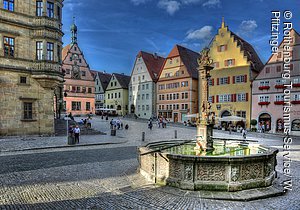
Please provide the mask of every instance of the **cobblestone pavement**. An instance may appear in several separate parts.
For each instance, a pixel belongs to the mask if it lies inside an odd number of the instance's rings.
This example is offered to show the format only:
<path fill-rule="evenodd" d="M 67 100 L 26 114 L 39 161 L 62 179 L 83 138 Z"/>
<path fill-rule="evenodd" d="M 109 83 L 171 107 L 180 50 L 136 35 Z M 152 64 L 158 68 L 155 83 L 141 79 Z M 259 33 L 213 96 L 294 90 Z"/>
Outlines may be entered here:
<path fill-rule="evenodd" d="M 144 180 L 136 171 L 138 166 L 136 155 L 136 147 L 149 142 L 174 138 L 174 130 L 177 130 L 179 139 L 189 139 L 194 137 L 196 133 L 195 129 L 175 126 L 170 126 L 166 129 L 159 129 L 155 127 L 152 131 L 148 130 L 145 122 L 124 120 L 130 126 L 129 130 L 117 130 L 117 137 L 106 136 L 102 138 L 112 143 L 120 140 L 120 144 L 83 147 L 74 147 L 56 148 L 40 150 L 12 152 L 18 143 L 18 149 L 25 145 L 30 148 L 27 142 L 19 139 L 0 139 L 0 148 L 11 147 L 5 153 L 3 148 L 0 154 L 0 209 L 210 209 L 258 209 L 283 209 L 300 210 L 300 185 L 300 137 L 293 138 L 290 155 L 292 159 L 291 168 L 291 173 L 293 177 L 293 190 L 283 196 L 247 202 L 239 202 L 203 199 L 196 196 L 191 196 L 187 193 L 182 194 L 151 185 Z M 282 170 L 283 164 L 282 137 L 276 135 L 254 134 L 249 134 L 247 138 L 251 140 L 257 140 L 265 145 L 275 147 L 279 149 L 277 170 L 283 179 Z M 109 132 L 109 123 L 98 118 L 93 118 L 93 124 L 95 128 L 105 132 Z M 235 133 L 230 136 L 227 132 L 215 131 L 215 137 L 226 137 L 241 138 L 240 134 Z M 43 140 L 49 142 L 60 138 L 56 137 L 50 137 Z M 146 132 L 146 142 L 141 141 L 142 132 Z M 35 137 L 34 142 L 42 141 L 40 137 Z M 92 138 L 85 142 L 97 141 Z M 50 143 L 46 146 L 52 146 L 57 144 Z M 82 141 L 88 137 L 82 135 Z"/>

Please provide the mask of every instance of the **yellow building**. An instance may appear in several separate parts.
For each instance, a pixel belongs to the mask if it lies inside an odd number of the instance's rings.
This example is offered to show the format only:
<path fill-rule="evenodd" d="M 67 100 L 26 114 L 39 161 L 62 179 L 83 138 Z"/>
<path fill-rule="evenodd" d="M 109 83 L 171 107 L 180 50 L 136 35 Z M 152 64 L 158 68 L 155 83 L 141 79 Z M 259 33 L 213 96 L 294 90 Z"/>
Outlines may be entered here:
<path fill-rule="evenodd" d="M 210 47 L 211 58 L 213 59 L 214 68 L 211 72 L 211 77 L 209 90 L 210 100 L 212 104 L 212 112 L 214 112 L 217 120 L 217 124 L 222 125 L 226 127 L 226 124 L 217 119 L 227 116 L 238 116 L 246 118 L 246 127 L 250 129 L 251 111 L 251 86 L 252 82 L 256 76 L 263 67 L 263 64 L 252 46 L 247 42 L 229 30 L 223 19 L 221 26 Z M 245 123 L 239 122 L 242 127 Z"/>
<path fill-rule="evenodd" d="M 105 104 L 106 108 L 111 110 L 113 112 L 111 113 L 116 113 L 119 115 L 126 115 L 129 113 L 128 110 L 128 88 L 130 80 L 130 76 L 125 75 L 123 74 L 119 74 L 113 73 L 107 87 L 105 94 Z"/>

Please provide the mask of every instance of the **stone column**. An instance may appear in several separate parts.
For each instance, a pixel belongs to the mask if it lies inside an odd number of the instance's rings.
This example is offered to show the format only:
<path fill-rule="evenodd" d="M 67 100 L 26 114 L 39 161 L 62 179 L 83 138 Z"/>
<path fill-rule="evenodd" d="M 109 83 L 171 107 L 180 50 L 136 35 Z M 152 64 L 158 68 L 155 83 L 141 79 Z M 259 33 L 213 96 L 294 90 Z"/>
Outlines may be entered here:
<path fill-rule="evenodd" d="M 199 67 L 198 70 L 198 78 L 200 87 L 199 88 L 199 96 L 200 100 L 199 107 L 199 113 L 197 117 L 197 143 L 196 148 L 205 151 L 213 150 L 212 133 L 213 126 L 212 122 L 210 118 L 210 111 L 211 105 L 208 100 L 209 100 L 209 91 L 208 82 L 210 78 L 210 71 L 214 68 L 211 66 L 212 62 L 212 61 L 209 56 L 209 50 L 210 49 L 206 48 L 202 50 L 200 57 L 198 60 Z"/>

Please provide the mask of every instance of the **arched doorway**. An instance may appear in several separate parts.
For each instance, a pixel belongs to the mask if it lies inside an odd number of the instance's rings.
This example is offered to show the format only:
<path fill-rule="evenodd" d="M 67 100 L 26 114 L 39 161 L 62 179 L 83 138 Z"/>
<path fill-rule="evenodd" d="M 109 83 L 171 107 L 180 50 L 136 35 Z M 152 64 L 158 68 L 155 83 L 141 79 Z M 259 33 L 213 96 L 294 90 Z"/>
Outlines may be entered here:
<path fill-rule="evenodd" d="M 130 108 L 130 113 L 134 114 L 135 112 L 135 107 L 133 103 Z"/>
<path fill-rule="evenodd" d="M 231 116 L 231 113 L 228 111 L 226 110 L 222 113 L 221 118 L 229 116 Z"/>
<path fill-rule="evenodd" d="M 271 116 L 268 114 L 266 113 L 264 113 L 260 115 L 259 118 L 259 124 L 263 132 L 266 131 L 272 130 L 271 129 Z"/>
<path fill-rule="evenodd" d="M 221 119 L 221 126 L 223 130 L 227 130 L 231 124 L 231 122 L 223 121 Z M 232 115 L 231 114 L 229 111 L 225 110 L 221 115 L 221 118 L 227 117 Z"/>
<path fill-rule="evenodd" d="M 276 131 L 279 132 L 283 132 L 284 124 L 282 119 L 278 119 L 276 123 Z"/>
<path fill-rule="evenodd" d="M 118 104 L 117 109 L 117 110 L 121 110 L 122 109 L 120 104 L 119 106 Z"/>

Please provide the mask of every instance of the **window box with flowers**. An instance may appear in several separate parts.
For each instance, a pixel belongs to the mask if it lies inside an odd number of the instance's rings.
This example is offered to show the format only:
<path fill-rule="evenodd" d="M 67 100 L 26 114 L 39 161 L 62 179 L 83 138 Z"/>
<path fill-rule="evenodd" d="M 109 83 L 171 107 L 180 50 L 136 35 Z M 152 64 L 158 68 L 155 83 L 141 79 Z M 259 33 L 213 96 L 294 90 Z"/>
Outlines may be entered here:
<path fill-rule="evenodd" d="M 271 103 L 269 102 L 259 102 L 258 104 L 262 106 L 265 105 L 269 105 Z"/>
<path fill-rule="evenodd" d="M 300 83 L 296 83 L 292 85 L 294 86 L 292 87 L 300 87 Z"/>
<path fill-rule="evenodd" d="M 300 100 L 295 100 L 290 102 L 293 104 L 300 104 Z"/>
<path fill-rule="evenodd" d="M 286 87 L 282 84 L 278 85 L 280 84 L 274 86 L 276 87 L 274 88 L 279 89 L 284 89 Z"/>
<path fill-rule="evenodd" d="M 270 86 L 261 86 L 260 85 L 259 90 L 266 90 L 270 89 Z"/>
<path fill-rule="evenodd" d="M 284 105 L 284 101 L 274 101 L 274 104 L 277 105 Z"/>

